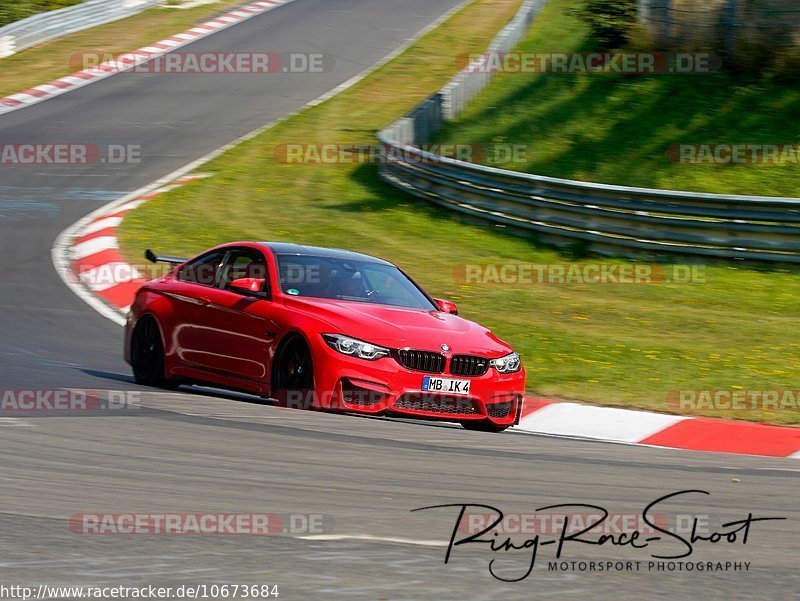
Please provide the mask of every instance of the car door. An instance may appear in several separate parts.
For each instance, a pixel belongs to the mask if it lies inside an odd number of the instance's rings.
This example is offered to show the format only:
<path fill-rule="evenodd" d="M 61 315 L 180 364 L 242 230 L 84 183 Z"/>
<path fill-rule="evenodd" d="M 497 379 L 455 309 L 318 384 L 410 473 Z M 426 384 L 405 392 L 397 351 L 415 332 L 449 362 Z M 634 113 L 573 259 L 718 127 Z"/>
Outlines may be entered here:
<path fill-rule="evenodd" d="M 228 248 L 218 272 L 215 285 L 203 291 L 191 327 L 198 334 L 192 337 L 193 342 L 192 361 L 204 369 L 230 379 L 229 385 L 261 391 L 267 382 L 269 347 L 276 334 L 276 324 L 270 319 L 273 313 L 268 288 L 263 289 L 263 296 L 251 296 L 230 289 L 230 283 L 241 278 L 259 278 L 269 282 L 266 258 L 261 251 L 246 247 Z"/>
<path fill-rule="evenodd" d="M 198 311 L 207 303 L 209 292 L 215 288 L 219 272 L 227 252 L 225 249 L 207 252 L 181 267 L 168 293 L 173 307 L 172 347 L 183 365 L 193 368 L 205 366 L 202 350 L 204 330 L 198 326 L 201 319 Z"/>

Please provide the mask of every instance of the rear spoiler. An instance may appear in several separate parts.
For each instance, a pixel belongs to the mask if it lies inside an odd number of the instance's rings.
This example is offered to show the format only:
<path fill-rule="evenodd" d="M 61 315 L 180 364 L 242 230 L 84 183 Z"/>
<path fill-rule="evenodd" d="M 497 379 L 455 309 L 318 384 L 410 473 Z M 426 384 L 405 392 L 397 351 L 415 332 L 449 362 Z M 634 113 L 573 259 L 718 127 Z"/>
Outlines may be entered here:
<path fill-rule="evenodd" d="M 152 249 L 147 249 L 145 252 L 145 258 L 153 263 L 162 262 L 171 264 L 178 265 L 182 264 L 188 261 L 188 259 L 168 256 L 160 256 L 155 253 Z"/>

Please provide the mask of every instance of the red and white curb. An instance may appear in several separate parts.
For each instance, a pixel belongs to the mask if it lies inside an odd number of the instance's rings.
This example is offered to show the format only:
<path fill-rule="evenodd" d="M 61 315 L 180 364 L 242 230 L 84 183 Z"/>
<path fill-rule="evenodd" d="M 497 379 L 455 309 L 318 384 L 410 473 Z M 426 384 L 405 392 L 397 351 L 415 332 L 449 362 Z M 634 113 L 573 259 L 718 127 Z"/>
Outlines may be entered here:
<path fill-rule="evenodd" d="M 181 177 L 168 184 L 160 186 L 132 198 L 127 197 L 98 209 L 75 224 L 60 236 L 53 249 L 53 259 L 57 270 L 67 285 L 79 296 L 99 312 L 119 325 L 124 325 L 129 307 L 139 287 L 147 280 L 137 268 L 126 261 L 119 249 L 117 230 L 127 213 L 156 196 L 205 176 L 196 174 Z"/>
<path fill-rule="evenodd" d="M 679 449 L 800 459 L 800 428 L 776 426 L 654 413 L 546 400 L 528 399 L 519 425 L 514 430 L 554 436 Z M 125 325 L 125 316 L 139 286 L 145 281 L 140 272 L 120 254 L 116 230 L 128 212 L 164 192 L 204 176 L 187 174 L 239 143 L 255 136 L 275 124 L 269 123 L 209 154 L 143 189 L 94 211 L 62 232 L 53 245 L 52 260 L 58 274 L 72 291 L 99 313 L 120 325 Z M 139 53 L 147 53 L 145 61 L 292 0 L 266 0 L 250 4 L 187 31 L 119 58 L 133 61 Z M 111 62 L 0 100 L 0 114 L 44 100 L 121 72 L 118 66 Z M 467 4 L 466 0 L 431 24 L 411 40 L 362 73 L 305 106 L 314 106 L 357 83 L 370 72 L 392 59 Z"/>
<path fill-rule="evenodd" d="M 0 99 L 0 114 L 7 113 L 74 90 L 122 72 L 128 71 L 157 57 L 189 44 L 216 32 L 251 18 L 293 0 L 261 0 L 243 6 L 187 30 L 129 53 L 120 55 L 114 60 L 101 63 L 94 67 L 79 71 L 72 74 Z"/>
<path fill-rule="evenodd" d="M 538 434 L 630 444 L 690 450 L 752 455 L 800 458 L 800 428 L 776 426 L 603 407 L 533 398 L 527 401 L 520 423 L 515 429 Z M 66 235 L 65 247 L 59 253 L 61 264 L 56 262 L 57 270 L 74 291 L 96 309 L 120 325 L 125 324 L 125 316 L 137 290 L 145 280 L 139 270 L 124 259 L 119 250 L 116 230 L 128 212 L 158 195 L 204 176 L 195 174 L 183 176 L 172 182 L 132 198 L 124 198 L 89 215 L 71 228 Z"/>
<path fill-rule="evenodd" d="M 533 398 L 527 401 L 520 423 L 514 430 L 554 436 L 689 450 L 764 456 L 800 458 L 800 428 L 776 426 L 603 407 Z M 137 268 L 126 261 L 119 251 L 117 229 L 128 212 L 163 193 L 204 176 L 195 174 L 181 177 L 172 182 L 105 206 L 84 218 L 62 235 L 64 240 L 54 246 L 54 262 L 63 279 L 75 292 L 95 309 L 120 325 L 125 324 L 125 317 L 136 292 L 145 279 Z"/>
<path fill-rule="evenodd" d="M 688 450 L 776 457 L 788 457 L 800 459 L 800 428 L 788 426 L 775 426 L 738 421 L 673 415 L 564 402 L 555 402 L 542 399 L 529 399 L 517 430 L 557 436 Z"/>

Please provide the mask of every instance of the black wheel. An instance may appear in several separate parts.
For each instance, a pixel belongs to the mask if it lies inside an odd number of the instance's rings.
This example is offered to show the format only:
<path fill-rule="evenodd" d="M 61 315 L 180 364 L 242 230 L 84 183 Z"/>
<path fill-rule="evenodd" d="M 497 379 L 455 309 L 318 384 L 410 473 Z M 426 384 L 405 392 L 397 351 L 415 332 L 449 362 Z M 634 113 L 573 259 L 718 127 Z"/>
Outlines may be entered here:
<path fill-rule="evenodd" d="M 299 336 L 293 336 L 282 348 L 277 357 L 273 381 L 273 396 L 280 401 L 293 405 L 302 402 L 301 408 L 310 408 L 312 404 L 308 395 L 314 388 L 313 364 L 310 350 L 304 339 Z"/>
<path fill-rule="evenodd" d="M 461 422 L 462 427 L 471 431 L 494 432 L 494 433 L 501 432 L 510 427 L 510 425 L 499 425 L 487 420 L 482 421 L 467 421 Z"/>
<path fill-rule="evenodd" d="M 131 361 L 135 380 L 138 384 L 173 389 L 178 387 L 179 383 L 164 378 L 164 352 L 159 327 L 154 318 L 147 316 L 141 319 L 135 328 L 131 343 Z"/>

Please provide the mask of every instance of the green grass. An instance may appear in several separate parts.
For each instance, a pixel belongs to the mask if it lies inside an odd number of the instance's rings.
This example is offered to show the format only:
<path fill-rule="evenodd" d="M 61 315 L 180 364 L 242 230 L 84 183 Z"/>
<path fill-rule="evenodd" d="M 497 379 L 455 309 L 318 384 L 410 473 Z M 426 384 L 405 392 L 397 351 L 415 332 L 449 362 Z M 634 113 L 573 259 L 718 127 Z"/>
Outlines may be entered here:
<path fill-rule="evenodd" d="M 614 184 L 725 193 L 789 196 L 800 196 L 800 164 L 707 165 L 671 163 L 665 153 L 671 144 L 747 143 L 788 144 L 800 143 L 800 90 L 795 81 L 783 81 L 767 76 L 745 84 L 722 72 L 707 74 L 618 75 L 612 74 L 499 74 L 488 88 L 462 116 L 439 132 L 436 141 L 466 144 L 495 142 L 528 145 L 527 161 L 492 165 L 543 175 Z M 542 16 L 518 49 L 523 52 L 584 52 L 594 49 L 584 24 L 568 12 L 576 0 L 550 0 Z"/>
<path fill-rule="evenodd" d="M 765 273 L 730 267 L 707 267 L 705 284 L 521 286 L 464 284 L 452 275 L 463 264 L 516 262 L 565 263 L 565 257 L 493 227 L 466 224 L 447 212 L 404 195 L 380 182 L 375 165 L 338 165 L 284 164 L 275 159 L 275 147 L 288 143 L 374 143 L 375 132 L 440 87 L 452 75 L 457 55 L 483 48 L 518 6 L 518 1 L 480 0 L 359 84 L 331 100 L 287 120 L 202 167 L 213 176 L 170 192 L 138 208 L 123 224 L 121 241 L 125 254 L 138 259 L 147 246 L 178 254 L 191 254 L 218 243 L 236 240 L 281 240 L 342 247 L 386 257 L 409 271 L 435 296 L 454 299 L 465 317 L 485 323 L 522 353 L 531 393 L 603 404 L 670 411 L 666 396 L 675 389 L 768 389 L 797 387 L 800 380 L 800 340 L 795 334 L 800 316 L 800 283 L 796 275 L 778 272 Z M 742 411 L 721 415 L 708 410 L 705 414 L 783 423 L 800 423 L 800 411 Z M 542 24 L 555 16 L 548 10 Z"/>
<path fill-rule="evenodd" d="M 6 58 L 0 59 L 0 97 L 18 92 L 69 74 L 84 68 L 83 59 L 84 54 L 103 57 L 129 52 L 183 31 L 211 18 L 219 12 L 240 4 L 243 0 L 221 0 L 215 3 L 188 9 L 169 9 L 156 7 L 122 20 L 81 31 L 23 51 Z"/>

